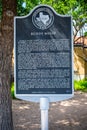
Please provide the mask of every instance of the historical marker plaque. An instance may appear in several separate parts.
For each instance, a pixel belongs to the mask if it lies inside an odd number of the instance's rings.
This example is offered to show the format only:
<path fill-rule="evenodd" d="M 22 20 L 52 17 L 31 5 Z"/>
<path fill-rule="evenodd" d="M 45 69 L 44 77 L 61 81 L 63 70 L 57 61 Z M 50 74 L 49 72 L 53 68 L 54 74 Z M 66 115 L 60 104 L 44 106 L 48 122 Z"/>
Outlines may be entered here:
<path fill-rule="evenodd" d="M 67 95 L 71 96 L 73 92 L 72 81 L 73 83 L 72 76 L 72 20 L 70 16 L 62 16 L 57 14 L 53 9 L 48 6 L 44 5 L 40 5 L 42 6 L 37 6 L 28 16 L 22 17 L 15 17 L 15 46 L 15 77 L 16 95 L 18 96 L 22 95 L 23 96 L 28 96 L 26 97 L 33 96 L 31 97 L 33 100 L 33 97 L 38 96 L 38 97 L 45 96 L 51 97 L 51 95 L 55 97 L 56 96 L 62 96 L 66 97 Z"/>

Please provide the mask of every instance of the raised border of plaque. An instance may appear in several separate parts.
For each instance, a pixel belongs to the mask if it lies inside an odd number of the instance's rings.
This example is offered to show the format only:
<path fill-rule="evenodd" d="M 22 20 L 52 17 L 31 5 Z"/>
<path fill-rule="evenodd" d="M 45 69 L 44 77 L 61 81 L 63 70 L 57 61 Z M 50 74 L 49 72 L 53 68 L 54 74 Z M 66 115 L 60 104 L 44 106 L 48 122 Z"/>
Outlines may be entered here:
<path fill-rule="evenodd" d="M 34 8 L 27 16 L 17 17 L 14 18 L 14 49 L 15 65 L 14 70 L 15 90 L 15 95 L 17 98 L 29 101 L 39 102 L 41 98 L 45 97 L 49 98 L 50 103 L 51 102 L 58 101 L 68 99 L 72 97 L 74 92 L 73 85 L 73 50 L 72 29 L 72 18 L 71 16 L 61 15 L 56 13 L 54 9 L 47 5 L 39 5 Z"/>

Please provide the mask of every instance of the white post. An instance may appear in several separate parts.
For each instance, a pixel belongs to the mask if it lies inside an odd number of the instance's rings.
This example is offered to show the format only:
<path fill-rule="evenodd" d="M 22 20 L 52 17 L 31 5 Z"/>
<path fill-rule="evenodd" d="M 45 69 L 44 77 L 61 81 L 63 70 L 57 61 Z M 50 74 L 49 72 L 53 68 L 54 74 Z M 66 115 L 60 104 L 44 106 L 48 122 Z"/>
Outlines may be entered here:
<path fill-rule="evenodd" d="M 47 98 L 42 98 L 41 97 L 40 102 L 41 116 L 41 130 L 48 130 L 48 115 L 49 103 L 49 99 Z"/>

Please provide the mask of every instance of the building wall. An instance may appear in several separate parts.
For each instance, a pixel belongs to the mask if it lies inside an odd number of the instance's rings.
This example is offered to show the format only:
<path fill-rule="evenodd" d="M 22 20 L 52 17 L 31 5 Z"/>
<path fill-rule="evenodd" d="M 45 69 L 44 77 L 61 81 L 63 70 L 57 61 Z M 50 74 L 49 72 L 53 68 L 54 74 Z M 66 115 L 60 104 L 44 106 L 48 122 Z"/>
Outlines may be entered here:
<path fill-rule="evenodd" d="M 74 47 L 74 79 L 79 80 L 80 80 L 86 77 L 87 75 L 87 60 L 86 62 L 87 58 L 86 59 L 87 55 L 87 49 L 82 47 Z"/>
<path fill-rule="evenodd" d="M 87 48 L 84 49 L 85 61 L 85 77 L 87 77 Z"/>

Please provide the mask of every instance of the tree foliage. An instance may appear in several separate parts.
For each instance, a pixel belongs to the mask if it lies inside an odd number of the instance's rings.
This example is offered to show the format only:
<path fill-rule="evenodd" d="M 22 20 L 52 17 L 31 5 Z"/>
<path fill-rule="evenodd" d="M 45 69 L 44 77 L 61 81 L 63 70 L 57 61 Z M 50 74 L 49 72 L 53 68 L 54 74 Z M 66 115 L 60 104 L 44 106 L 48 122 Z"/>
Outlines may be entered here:
<path fill-rule="evenodd" d="M 39 1 L 38 3 L 39 0 L 17 0 L 17 15 L 20 16 L 27 15 L 35 6 L 39 4 Z M 26 7 L 23 7 L 24 2 L 26 5 Z"/>

